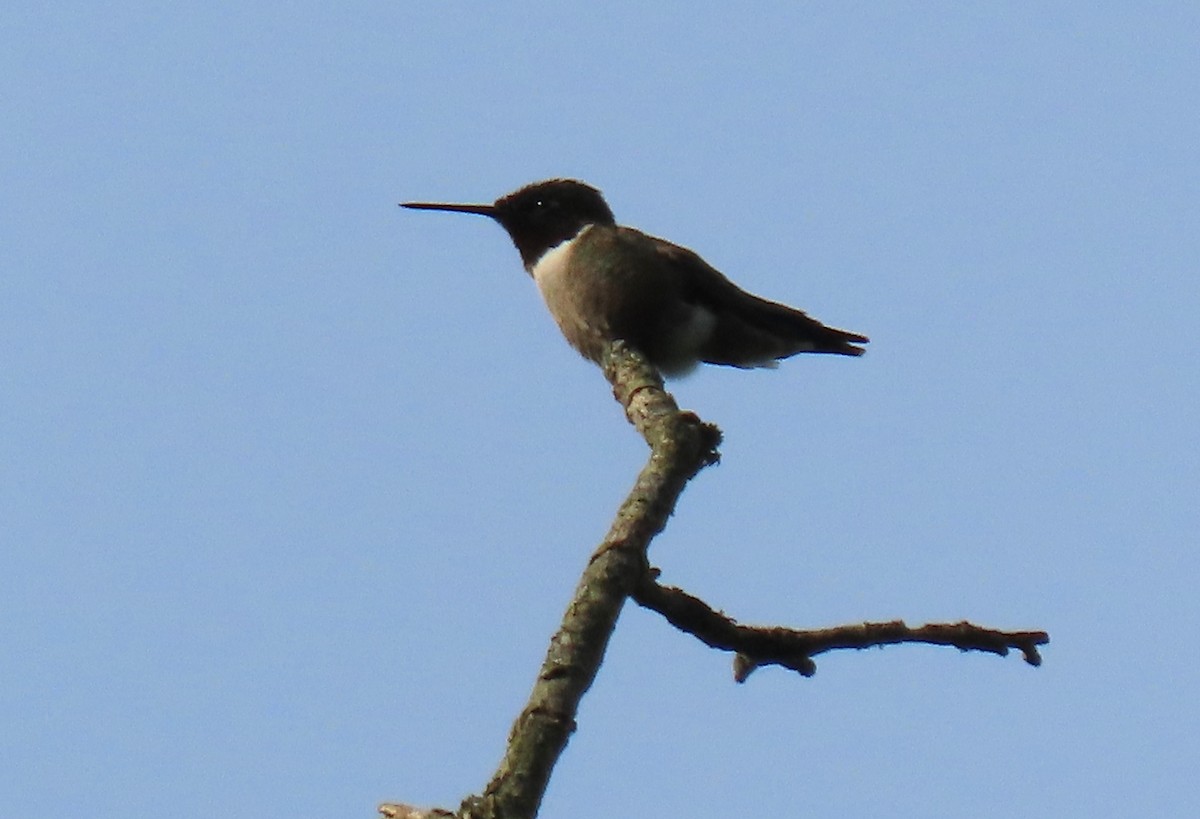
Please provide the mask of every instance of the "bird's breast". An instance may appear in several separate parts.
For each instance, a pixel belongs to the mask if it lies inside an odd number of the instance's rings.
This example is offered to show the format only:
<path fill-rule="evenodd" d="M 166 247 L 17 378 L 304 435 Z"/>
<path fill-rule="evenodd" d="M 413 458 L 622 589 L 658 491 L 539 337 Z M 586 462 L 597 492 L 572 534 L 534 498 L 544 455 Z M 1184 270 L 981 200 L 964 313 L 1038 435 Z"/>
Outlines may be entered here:
<path fill-rule="evenodd" d="M 572 269 L 572 262 L 581 242 L 591 229 L 588 225 L 574 236 L 546 251 L 529 270 L 538 287 L 546 306 L 568 342 L 585 357 L 598 362 L 607 323 L 594 301 L 592 290 L 595 283 L 587 273 Z"/>
<path fill-rule="evenodd" d="M 529 270 L 544 297 L 550 291 L 561 291 L 567 282 L 569 262 L 575 245 L 589 228 L 585 227 L 573 237 L 564 241 L 543 253 Z"/>

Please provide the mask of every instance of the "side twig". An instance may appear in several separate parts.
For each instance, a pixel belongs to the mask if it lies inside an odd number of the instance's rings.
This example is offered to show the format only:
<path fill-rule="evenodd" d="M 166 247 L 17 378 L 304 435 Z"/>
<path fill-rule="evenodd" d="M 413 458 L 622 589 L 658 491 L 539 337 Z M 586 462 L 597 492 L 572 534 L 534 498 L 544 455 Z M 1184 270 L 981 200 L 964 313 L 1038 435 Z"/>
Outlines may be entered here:
<path fill-rule="evenodd" d="M 1022 652 L 1027 663 L 1037 667 L 1042 661 L 1036 646 L 1048 643 L 1049 635 L 1041 631 L 1002 631 L 980 627 L 965 621 L 952 624 L 927 624 L 913 629 L 901 621 L 866 623 L 811 630 L 743 625 L 699 599 L 675 587 L 660 585 L 649 571 L 632 595 L 639 605 L 659 613 L 679 630 L 691 634 L 710 647 L 735 652 L 734 675 L 736 681 L 743 683 L 755 669 L 764 665 L 777 665 L 796 671 L 804 676 L 812 676 L 817 669 L 811 657 L 835 649 L 861 649 L 901 643 L 921 643 L 952 646 L 964 651 L 983 651 L 1005 656 L 1014 648 Z"/>

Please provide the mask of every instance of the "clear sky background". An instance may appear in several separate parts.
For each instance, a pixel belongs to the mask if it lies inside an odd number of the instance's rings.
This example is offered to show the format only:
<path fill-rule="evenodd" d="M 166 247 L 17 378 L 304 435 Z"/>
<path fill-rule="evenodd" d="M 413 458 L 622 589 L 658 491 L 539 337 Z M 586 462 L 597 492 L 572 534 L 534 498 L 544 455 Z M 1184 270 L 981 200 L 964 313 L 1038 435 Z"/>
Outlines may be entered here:
<path fill-rule="evenodd" d="M 543 816 L 1084 817 L 1179 816 L 1198 814 L 1200 421 L 1200 4 L 1180 3 L 505 3 L 93 3 L 5 4 L 0 22 L 0 813 L 11 817 L 369 817 L 385 799 L 451 806 L 487 782 L 578 575 L 646 455 L 598 372 L 563 343 L 502 229 L 478 217 L 400 211 L 399 200 L 487 201 L 535 179 L 571 175 L 603 188 L 619 220 L 694 248 L 744 287 L 873 338 L 864 359 L 800 357 L 769 373 L 709 368 L 672 385 L 679 402 L 725 430 L 724 461 L 691 484 L 651 556 L 663 575 L 744 621 L 808 627 L 897 618 L 1049 630 L 1044 666 L 916 645 L 821 657 L 812 680 L 769 668 L 736 686 L 728 658 L 628 607 L 544 803 Z"/>

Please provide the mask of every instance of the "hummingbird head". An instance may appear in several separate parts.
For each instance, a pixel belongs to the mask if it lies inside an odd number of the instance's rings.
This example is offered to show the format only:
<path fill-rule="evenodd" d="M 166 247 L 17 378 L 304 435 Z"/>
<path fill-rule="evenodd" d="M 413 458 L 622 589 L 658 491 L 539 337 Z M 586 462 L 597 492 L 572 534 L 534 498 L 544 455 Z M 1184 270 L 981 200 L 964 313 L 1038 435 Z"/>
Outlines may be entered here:
<path fill-rule="evenodd" d="M 530 184 L 489 204 L 454 204 L 411 202 L 401 204 L 406 208 L 470 213 L 487 216 L 495 220 L 507 231 L 518 250 L 527 269 L 531 268 L 546 251 L 577 235 L 583 228 L 591 224 L 615 225 L 614 216 L 598 190 L 582 182 L 568 179 L 554 179 Z"/>

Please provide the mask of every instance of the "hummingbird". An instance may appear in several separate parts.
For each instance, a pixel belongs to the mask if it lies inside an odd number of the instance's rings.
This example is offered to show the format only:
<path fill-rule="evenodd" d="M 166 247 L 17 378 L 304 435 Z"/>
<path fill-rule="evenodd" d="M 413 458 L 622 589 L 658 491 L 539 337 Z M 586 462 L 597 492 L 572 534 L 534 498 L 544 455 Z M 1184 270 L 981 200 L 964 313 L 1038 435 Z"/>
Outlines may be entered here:
<path fill-rule="evenodd" d="M 778 361 L 803 352 L 861 356 L 867 336 L 829 327 L 797 309 L 746 293 L 690 249 L 619 224 L 598 189 L 573 179 L 553 179 L 530 184 L 487 204 L 405 202 L 401 207 L 489 216 L 507 231 L 567 342 L 585 358 L 599 364 L 606 343 L 621 339 L 640 351 L 665 376 L 681 376 L 703 363 L 745 368 L 777 367 Z"/>

